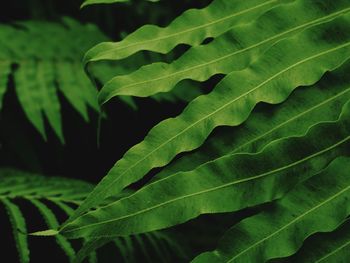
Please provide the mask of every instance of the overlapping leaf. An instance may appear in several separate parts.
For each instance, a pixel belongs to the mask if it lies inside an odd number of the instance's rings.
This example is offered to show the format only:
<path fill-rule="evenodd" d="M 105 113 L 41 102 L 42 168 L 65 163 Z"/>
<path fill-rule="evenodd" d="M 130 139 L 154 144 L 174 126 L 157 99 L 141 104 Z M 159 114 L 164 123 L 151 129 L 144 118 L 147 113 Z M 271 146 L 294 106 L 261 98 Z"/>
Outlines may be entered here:
<path fill-rule="evenodd" d="M 348 73 L 350 69 L 350 64 L 348 61 L 345 65 L 333 72 L 329 72 L 317 83 L 311 87 L 298 88 L 284 103 L 272 106 L 264 105 L 255 109 L 247 121 L 238 127 L 223 127 L 219 129 L 198 149 L 194 152 L 185 155 L 164 168 L 157 176 L 158 179 L 175 173 L 181 171 L 189 171 L 204 163 L 230 153 L 249 152 L 253 153 L 259 151 L 267 144 L 272 141 L 280 138 L 304 134 L 308 128 L 317 123 L 325 121 L 335 121 L 338 117 L 338 113 L 343 105 L 350 99 L 350 76 Z"/>
<path fill-rule="evenodd" d="M 214 213 L 234 211 L 274 200 L 279 198 L 298 183 L 317 173 L 336 157 L 343 154 L 349 154 L 350 144 L 350 102 L 345 105 L 340 119 L 336 122 L 322 123 L 315 126 L 303 137 L 294 137 L 276 141 L 268 145 L 262 152 L 255 154 L 235 154 L 225 156 L 205 164 L 190 172 L 178 173 L 157 181 L 146 186 L 134 194 L 120 200 L 98 208 L 81 216 L 65 225 L 60 229 L 60 233 L 69 238 L 119 236 L 146 232 L 179 224 L 205 213 Z"/>
<path fill-rule="evenodd" d="M 198 10 L 194 9 L 189 10 L 174 20 L 169 26 L 162 28 L 152 25 L 145 25 L 127 37 L 122 41 L 117 43 L 109 42 L 101 43 L 96 46 L 87 52 L 85 56 L 85 63 L 101 60 L 117 60 L 125 58 L 139 51 L 143 50 L 154 51 L 160 53 L 167 53 L 179 44 L 187 44 L 193 46 L 200 45 L 204 39 L 211 37 L 215 37 L 227 31 L 234 25 L 241 23 L 245 23 L 253 20 L 266 11 L 282 3 L 289 2 L 291 0 L 270 0 L 266 1 L 260 0 L 248 0 L 244 1 L 236 0 L 216 0 L 206 8 Z"/>
<path fill-rule="evenodd" d="M 334 18 L 349 11 L 350 7 L 349 1 L 339 0 L 321 0 L 317 1 L 303 0 L 299 0 L 286 5 L 278 6 L 267 12 L 252 23 L 234 27 L 228 32 L 222 35 L 209 44 L 204 46 L 199 46 L 191 49 L 177 60 L 171 64 L 161 63 L 156 63 L 143 67 L 129 75 L 121 76 L 117 76 L 105 84 L 99 94 L 99 100 L 101 104 L 106 102 L 114 96 L 127 95 L 144 97 L 156 94 L 157 93 L 170 91 L 176 84 L 185 79 L 190 79 L 198 81 L 204 81 L 216 74 L 227 74 L 233 71 L 245 68 L 260 54 L 279 40 L 292 35 L 316 24 L 321 23 Z"/>
<path fill-rule="evenodd" d="M 340 158 L 333 161 L 327 169 L 320 174 L 315 175 L 304 183 L 296 187 L 281 200 L 276 203 L 272 208 L 259 215 L 246 219 L 226 232 L 219 245 L 218 249 L 212 252 L 205 253 L 196 258 L 193 262 L 202 263 L 225 262 L 265 262 L 271 259 L 288 256 L 296 252 L 301 246 L 304 240 L 309 236 L 317 232 L 326 232 L 334 230 L 339 224 L 343 222 L 350 213 L 350 203 L 347 201 L 350 197 L 350 158 Z M 309 262 L 317 262 L 313 260 Z"/>
<path fill-rule="evenodd" d="M 205 140 L 215 127 L 222 126 L 237 126 L 246 120 L 257 103 L 264 102 L 271 104 L 276 104 L 284 101 L 295 88 L 302 85 L 311 85 L 318 81 L 326 71 L 334 70 L 347 60 L 350 55 L 350 15 L 343 15 L 342 17 L 306 30 L 290 38 L 280 41 L 270 49 L 254 63 L 245 70 L 233 72 L 226 76 L 210 94 L 194 100 L 190 104 L 179 117 L 163 121 L 152 129 L 143 142 L 130 149 L 93 191 L 76 211 L 69 221 L 73 220 L 82 213 L 99 203 L 107 197 L 116 194 L 125 187 L 141 178 L 153 168 L 163 166 L 169 163 L 177 154 L 198 148 Z"/>
<path fill-rule="evenodd" d="M 30 261 L 25 217 L 16 203 L 18 199 L 22 199 L 33 204 L 44 219 L 48 228 L 57 228 L 59 223 L 52 209 L 51 204 L 58 207 L 69 216 L 93 188 L 93 185 L 81 181 L 58 177 L 46 177 L 11 169 L 0 169 L 0 201 L 5 207 L 8 213 L 12 226 L 20 261 L 25 263 Z M 178 246 L 174 245 L 174 240 L 166 234 L 158 232 L 147 233 L 143 236 L 132 236 L 121 239 L 110 238 L 100 240 L 98 245 L 95 244 L 95 240 L 84 239 L 84 243 L 82 248 L 77 254 L 68 240 L 63 235 L 57 235 L 56 238 L 57 243 L 62 249 L 68 257 L 70 262 L 81 262 L 84 258 L 89 256 L 89 262 L 96 262 L 97 256 L 95 250 L 104 245 L 111 242 L 115 242 L 117 250 L 127 258 L 134 254 L 137 247 L 135 239 L 143 246 L 148 248 L 146 254 L 154 253 L 160 249 L 162 243 L 169 244 L 169 248 L 162 250 L 160 257 L 168 254 L 173 255 L 174 252 L 179 253 L 180 250 Z M 144 251 L 140 255 L 145 256 Z M 124 246 L 126 242 L 129 246 Z"/>
<path fill-rule="evenodd" d="M 49 228 L 57 228 L 59 223 L 50 208 L 41 201 L 45 200 L 67 209 L 73 209 L 71 205 L 77 206 L 85 196 L 92 190 L 93 186 L 87 183 L 80 181 L 63 178 L 52 177 L 50 178 L 39 176 L 34 174 L 26 173 L 15 170 L 5 169 L 0 169 L 0 200 L 6 208 L 12 223 L 15 240 L 21 262 L 29 262 L 29 254 L 28 243 L 26 234 L 27 232 L 25 220 L 20 208 L 15 201 L 20 198 L 31 202 L 39 211 L 45 219 Z M 56 238 L 57 242 L 70 259 L 71 262 L 74 258 L 75 252 L 65 237 L 58 235 Z"/>

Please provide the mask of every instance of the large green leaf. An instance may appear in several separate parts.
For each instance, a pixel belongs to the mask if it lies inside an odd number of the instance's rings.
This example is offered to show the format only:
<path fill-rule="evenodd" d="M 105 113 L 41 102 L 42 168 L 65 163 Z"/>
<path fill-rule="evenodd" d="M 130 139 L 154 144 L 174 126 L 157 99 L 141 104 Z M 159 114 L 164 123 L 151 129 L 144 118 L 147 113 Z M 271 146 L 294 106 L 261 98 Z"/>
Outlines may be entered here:
<path fill-rule="evenodd" d="M 153 168 L 161 167 L 169 163 L 177 154 L 198 148 L 205 140 L 215 127 L 222 126 L 236 126 L 245 121 L 256 104 L 260 102 L 275 104 L 283 102 L 295 88 L 301 85 L 310 85 L 318 81 L 327 70 L 333 70 L 340 66 L 350 55 L 350 15 L 345 15 L 330 22 L 310 28 L 290 38 L 280 41 L 270 49 L 254 63 L 245 70 L 234 72 L 226 76 L 214 90 L 209 95 L 201 96 L 193 101 L 189 105 L 179 117 L 166 120 L 154 127 L 143 141 L 129 150 L 115 165 L 68 221 L 72 220 L 90 208 L 97 205 L 107 197 L 119 193 L 123 188 L 140 179 Z"/>
<path fill-rule="evenodd" d="M 2 98 L 7 86 L 8 76 L 13 73 L 16 92 L 20 103 L 27 117 L 44 138 L 46 138 L 44 123 L 44 117 L 48 118 L 48 122 L 62 142 L 64 142 L 59 99 L 57 92 L 61 92 L 86 121 L 88 121 L 88 106 L 98 111 L 99 107 L 96 99 L 97 91 L 85 74 L 80 61 L 85 51 L 96 43 L 107 39 L 94 25 L 83 25 L 71 19 L 63 18 L 61 23 L 56 23 L 33 21 L 16 22 L 16 26 L 0 24 L 0 110 L 2 105 Z"/>
<path fill-rule="evenodd" d="M 118 201 L 97 208 L 64 225 L 59 232 L 69 238 L 92 237 L 104 237 L 134 234 L 156 230 L 182 223 L 201 214 L 235 211 L 279 198 L 299 182 L 306 179 L 321 170 L 333 159 L 337 156 L 348 153 L 350 149 L 350 102 L 344 106 L 343 113 L 338 121 L 319 124 L 315 126 L 303 137 L 293 137 L 271 143 L 261 152 L 257 154 L 235 154 L 222 157 L 212 162 L 207 163 L 192 171 L 183 173 L 178 173 L 148 185 L 137 192 Z"/>
<path fill-rule="evenodd" d="M 144 67 L 128 75 L 115 77 L 105 84 L 99 94 L 99 99 L 100 103 L 105 103 L 114 96 L 127 95 L 144 97 L 171 90 L 176 84 L 185 79 L 190 79 L 198 81 L 203 81 L 216 74 L 227 74 L 233 71 L 242 69 L 246 67 L 260 54 L 279 40 L 292 35 L 316 24 L 321 23 L 347 12 L 350 10 L 350 2 L 345 0 L 311 0 L 300 0 L 285 5 L 279 6 L 267 12 L 252 23 L 234 27 L 233 29 L 217 38 L 208 45 L 196 47 L 191 49 L 177 60 L 171 64 L 161 63 L 155 63 Z"/>
<path fill-rule="evenodd" d="M 271 106 L 264 104 L 254 110 L 248 120 L 238 127 L 224 127 L 220 128 L 197 150 L 183 156 L 164 168 L 160 173 L 158 173 L 156 178 L 162 178 L 180 171 L 189 171 L 204 163 L 230 153 L 247 152 L 258 152 L 267 144 L 272 141 L 280 138 L 304 134 L 310 126 L 320 122 L 336 120 L 341 107 L 350 99 L 350 76 L 348 73 L 350 70 L 350 62 L 333 72 L 329 72 L 317 83 L 311 87 L 305 87 L 297 89 L 293 93 L 284 103 Z"/>
<path fill-rule="evenodd" d="M 107 42 L 101 43 L 89 50 L 86 54 L 84 59 L 85 63 L 101 60 L 118 60 L 129 56 L 139 51 L 146 50 L 162 53 L 167 53 L 176 46 L 180 44 L 186 44 L 194 46 L 201 44 L 204 39 L 211 37 L 215 37 L 225 32 L 235 25 L 253 20 L 266 11 L 273 7 L 285 2 L 290 2 L 290 0 L 247 0 L 243 1 L 239 0 L 217 0 L 202 10 L 192 9 L 185 12 L 173 21 L 169 26 L 162 28 L 152 25 L 146 25 L 137 30 L 120 42 L 115 43 L 111 42 Z"/>
<path fill-rule="evenodd" d="M 288 256 L 294 253 L 302 244 L 307 237 L 317 232 L 326 232 L 334 230 L 350 213 L 350 202 L 347 201 L 350 197 L 350 158 L 338 158 L 324 171 L 320 174 L 314 176 L 302 184 L 296 187 L 281 200 L 277 202 L 274 206 L 261 214 L 247 219 L 243 221 L 226 232 L 218 247 L 215 251 L 205 253 L 196 258 L 193 262 L 199 263 L 230 262 L 265 262 L 271 259 Z M 312 260 L 307 262 L 316 262 Z"/>
<path fill-rule="evenodd" d="M 290 262 L 307 263 L 311 262 L 320 263 L 347 263 L 350 257 L 350 222 L 348 218 L 336 231 L 329 233 L 320 233 L 313 236 L 306 240 L 301 249 L 297 253 L 292 256 L 288 258 L 283 259 L 274 261 L 273 262 L 285 263 Z"/>

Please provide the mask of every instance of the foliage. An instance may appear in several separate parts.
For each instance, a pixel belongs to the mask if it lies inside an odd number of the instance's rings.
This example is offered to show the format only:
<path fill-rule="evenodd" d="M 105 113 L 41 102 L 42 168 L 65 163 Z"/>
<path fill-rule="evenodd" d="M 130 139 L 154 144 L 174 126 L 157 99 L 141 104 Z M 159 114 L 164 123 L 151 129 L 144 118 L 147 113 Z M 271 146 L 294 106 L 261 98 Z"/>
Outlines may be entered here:
<path fill-rule="evenodd" d="M 0 62 L 1 68 L 0 85 L 0 109 L 3 95 L 6 90 L 9 74 L 13 74 L 16 91 L 19 101 L 27 117 L 44 138 L 46 137 L 43 113 L 53 129 L 62 142 L 64 141 L 58 92 L 61 92 L 86 121 L 89 121 L 88 107 L 99 110 L 96 100 L 96 90 L 85 75 L 80 64 L 82 56 L 87 49 L 98 42 L 108 39 L 94 25 L 82 25 L 78 22 L 69 18 L 64 18 L 61 23 L 54 23 L 34 21 L 28 21 L 18 22 L 13 25 L 0 25 Z"/>
<path fill-rule="evenodd" d="M 18 203 L 19 200 L 24 200 L 32 204 L 42 216 L 49 228 L 57 228 L 59 224 L 57 218 L 52 209 L 53 208 L 58 208 L 67 216 L 71 215 L 74 210 L 92 189 L 93 185 L 85 182 L 61 177 L 48 177 L 11 169 L 0 169 L 0 201 L 5 207 L 8 213 L 12 226 L 20 261 L 25 263 L 30 261 L 26 221 Z M 152 232 L 145 235 L 141 235 L 104 239 L 98 241 L 100 245 L 96 245 L 96 240 L 85 239 L 83 246 L 77 255 L 68 239 L 60 235 L 55 236 L 57 243 L 68 257 L 70 262 L 79 262 L 89 255 L 89 262 L 97 262 L 97 256 L 96 251 L 100 246 L 113 242 L 124 260 L 126 261 L 133 257 L 134 250 L 137 249 L 136 244 L 149 250 L 162 251 L 162 256 L 166 253 L 171 254 L 171 250 L 165 248 L 161 248 L 161 244 L 169 244 L 175 252 L 176 248 L 179 253 L 183 253 L 168 235 L 160 232 Z M 141 251 L 145 257 L 149 257 L 150 252 L 145 249 Z"/>
<path fill-rule="evenodd" d="M 183 226 L 204 223 L 205 229 L 198 235 L 197 240 L 211 227 L 204 215 L 211 217 L 222 215 L 222 237 L 217 244 L 196 250 L 191 256 L 194 262 L 344 262 L 349 258 L 350 176 L 350 37 L 350 2 L 346 0 L 247 0 L 215 0 L 205 8 L 187 10 L 167 26 L 144 25 L 118 42 L 101 42 L 85 53 L 82 66 L 98 92 L 93 97 L 106 115 L 119 98 L 131 104 L 136 103 L 132 97 L 174 100 L 178 98 L 190 102 L 178 116 L 161 121 L 151 129 L 144 139 L 125 153 L 96 186 L 80 187 L 81 182 L 71 184 L 68 179 L 17 175 L 10 177 L 8 170 L 0 185 L 1 197 L 14 227 L 14 235 L 22 262 L 29 262 L 29 253 L 24 216 L 14 200 L 20 198 L 30 201 L 47 221 L 47 230 L 31 233 L 36 236 L 55 237 L 72 262 L 82 262 L 87 256 L 92 261 L 97 260 L 94 251 L 112 242 L 116 244 L 122 259 L 126 262 L 136 262 L 136 249 L 148 262 L 190 260 L 182 242 L 175 241 L 164 232 L 157 232 L 166 228 L 180 232 Z M 42 199 L 57 204 L 69 217 L 61 225 Z M 138 5 L 132 1 L 86 0 L 83 5 L 105 3 L 128 2 L 130 6 Z M 69 239 L 82 239 L 83 244 L 77 254 L 70 246 Z M 57 116 L 50 121 L 49 109 L 42 107 L 50 123 L 58 131 Z M 209 93 L 200 95 L 207 85 L 211 85 Z M 10 72 L 10 65 L 5 65 L 6 77 Z M 43 135 L 43 128 L 31 119 Z M 219 79 L 214 85 L 208 79 Z M 35 74 L 40 70 L 30 67 Z M 2 76 L 0 83 L 7 83 Z M 166 243 L 167 249 L 159 248 Z M 26 26 L 31 30 L 39 28 Z"/>

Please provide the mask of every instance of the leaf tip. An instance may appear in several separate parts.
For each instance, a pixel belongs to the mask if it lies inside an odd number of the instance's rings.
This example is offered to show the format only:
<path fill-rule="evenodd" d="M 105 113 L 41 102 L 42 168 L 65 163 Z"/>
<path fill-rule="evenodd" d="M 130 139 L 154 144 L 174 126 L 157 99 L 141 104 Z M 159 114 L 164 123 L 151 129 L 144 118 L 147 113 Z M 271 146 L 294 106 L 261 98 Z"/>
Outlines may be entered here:
<path fill-rule="evenodd" d="M 58 234 L 59 232 L 59 231 L 52 229 L 48 229 L 50 230 L 39 231 L 31 233 L 28 235 L 35 236 L 54 236 Z"/>

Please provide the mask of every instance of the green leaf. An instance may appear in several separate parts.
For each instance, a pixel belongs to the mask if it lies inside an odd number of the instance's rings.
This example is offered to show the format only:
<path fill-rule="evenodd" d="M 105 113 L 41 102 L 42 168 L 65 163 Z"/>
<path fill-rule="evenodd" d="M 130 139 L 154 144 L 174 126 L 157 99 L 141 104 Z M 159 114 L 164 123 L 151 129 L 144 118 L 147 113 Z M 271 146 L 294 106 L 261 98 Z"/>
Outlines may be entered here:
<path fill-rule="evenodd" d="M 167 53 L 179 44 L 187 44 L 193 46 L 201 44 L 206 38 L 218 36 L 230 29 L 234 25 L 245 23 L 255 19 L 269 9 L 282 3 L 289 2 L 289 0 L 248 0 L 244 1 L 236 0 L 216 0 L 206 8 L 200 9 L 192 9 L 185 12 L 177 18 L 168 26 L 164 28 L 152 25 L 146 25 L 137 30 L 120 42 L 115 43 L 111 42 L 100 43 L 91 49 L 85 54 L 84 61 L 85 64 L 93 61 L 106 60 L 117 60 L 125 58 L 139 51 L 146 50 L 161 53 Z"/>
<path fill-rule="evenodd" d="M 40 201 L 45 200 L 56 204 L 60 203 L 69 209 L 68 205 L 77 204 L 92 190 L 93 186 L 87 183 L 80 181 L 66 178 L 50 177 L 45 177 L 34 174 L 11 169 L 6 169 L 2 168 L 0 171 L 0 200 L 5 206 L 9 216 L 13 229 L 13 234 L 15 239 L 20 261 L 23 262 L 29 262 L 29 256 L 28 243 L 26 233 L 27 233 L 25 219 L 22 214 L 19 206 L 12 201 L 19 199 L 31 202 L 39 209 L 50 228 L 57 228 L 59 224 L 51 210 Z M 67 254 L 72 258 L 74 253 L 67 240 L 61 236 L 57 236 L 59 244 L 63 247 Z M 57 234 L 57 231 L 50 230 L 48 231 L 43 231 L 31 234 L 49 236 Z"/>
<path fill-rule="evenodd" d="M 26 224 L 23 216 L 18 206 L 6 198 L 1 198 L 0 200 L 4 205 L 6 209 L 9 216 L 13 231 L 13 234 L 15 241 L 19 257 L 20 262 L 23 263 L 27 263 L 31 260 L 29 260 L 29 256 L 30 252 L 28 246 L 28 239 L 26 233 L 27 233 Z"/>
<path fill-rule="evenodd" d="M 340 226 L 336 231 L 329 233 L 320 233 L 313 236 L 306 240 L 301 249 L 297 253 L 290 257 L 285 259 L 274 261 L 272 262 L 291 262 L 306 263 L 310 262 L 321 263 L 346 263 L 350 257 L 350 224 L 348 218 L 345 223 Z"/>
<path fill-rule="evenodd" d="M 165 120 L 153 128 L 142 142 L 129 150 L 115 165 L 85 200 L 75 213 L 67 222 L 71 221 L 90 208 L 98 204 L 107 197 L 119 193 L 123 188 L 140 179 L 153 168 L 161 167 L 169 163 L 177 154 L 198 148 L 215 128 L 219 126 L 236 126 L 245 121 L 256 104 L 260 102 L 275 104 L 283 102 L 297 86 L 310 85 L 319 80 L 324 73 L 336 69 L 350 57 L 350 16 L 346 15 L 327 23 L 310 28 L 290 38 L 280 41 L 270 49 L 254 63 L 246 69 L 227 75 L 209 95 L 199 97 L 190 103 L 181 115 L 176 118 Z"/>
<path fill-rule="evenodd" d="M 11 65 L 9 62 L 3 61 L 0 58 L 0 109 L 2 108 L 3 100 L 3 96 L 6 90 L 8 79 L 8 75 L 10 74 L 11 70 Z"/>
<path fill-rule="evenodd" d="M 317 1 L 299 0 L 287 5 L 278 6 L 267 12 L 252 23 L 234 27 L 229 31 L 216 39 L 208 45 L 200 46 L 191 49 L 177 60 L 171 64 L 161 63 L 156 63 L 145 66 L 129 75 L 115 77 L 105 84 L 99 94 L 99 100 L 101 104 L 105 103 L 113 97 L 125 95 L 144 97 L 150 96 L 160 92 L 167 92 L 174 88 L 176 84 L 185 79 L 190 79 L 198 81 L 204 81 L 216 74 L 227 74 L 233 71 L 244 69 L 260 54 L 279 40 L 285 38 L 316 24 L 318 24 L 334 18 L 349 11 L 350 7 L 349 1 L 343 0 L 321 0 Z"/>
<path fill-rule="evenodd" d="M 33 21 L 16 22 L 15 26 L 0 24 L 0 110 L 2 106 L 2 97 L 7 88 L 7 79 L 10 74 L 14 75 L 15 88 L 20 103 L 27 117 L 45 140 L 46 134 L 44 124 L 44 117 L 48 119 L 49 124 L 62 142 L 64 141 L 58 92 L 62 92 L 64 96 L 86 121 L 88 121 L 88 107 L 99 110 L 96 96 L 97 91 L 85 74 L 81 64 L 82 56 L 87 49 L 99 42 L 108 39 L 97 28 L 91 25 L 83 25 L 69 18 L 63 18 L 61 23 L 56 23 Z"/>
<path fill-rule="evenodd" d="M 134 256 L 136 253 L 140 253 L 145 262 L 153 262 L 150 254 L 155 252 L 161 260 L 167 254 L 171 254 L 175 252 L 179 253 L 183 255 L 184 252 L 177 246 L 172 238 L 160 232 L 151 232 L 144 235 L 139 235 L 120 237 L 110 237 L 92 238 L 88 240 L 78 252 L 74 260 L 75 263 L 79 263 L 83 261 L 91 252 L 96 250 L 101 247 L 113 241 L 119 253 L 125 262 L 135 262 Z M 171 245 L 171 249 L 161 249 L 161 246 L 165 243 Z M 136 250 L 141 247 L 141 252 Z"/>
<path fill-rule="evenodd" d="M 246 122 L 237 127 L 221 127 L 215 131 L 201 147 L 195 151 L 187 154 L 176 160 L 166 167 L 157 175 L 155 179 L 163 178 L 180 171 L 189 171 L 204 163 L 224 155 L 235 153 L 246 152 L 254 153 L 259 151 L 271 141 L 281 138 L 305 134 L 309 127 L 320 122 L 336 120 L 342 107 L 350 98 L 350 76 L 348 73 L 350 70 L 350 61 L 332 73 L 328 72 L 321 80 L 311 87 L 298 88 L 292 94 L 284 103 L 271 106 L 264 104 L 254 110 Z"/>
<path fill-rule="evenodd" d="M 275 258 L 288 256 L 294 253 L 302 244 L 307 237 L 317 232 L 332 231 L 341 224 L 350 213 L 350 203 L 347 201 L 350 197 L 350 158 L 338 158 L 323 172 L 314 176 L 294 189 L 272 207 L 263 213 L 244 220 L 226 232 L 218 247 L 215 251 L 202 254 L 193 261 L 198 263 L 207 262 L 265 262 L 271 259 Z"/>
<path fill-rule="evenodd" d="M 338 121 L 334 122 L 323 123 L 316 125 L 303 137 L 293 137 L 276 141 L 266 146 L 262 152 L 255 154 L 235 154 L 226 156 L 205 164 L 190 172 L 178 173 L 148 185 L 135 193 L 118 201 L 100 207 L 81 216 L 65 225 L 60 229 L 60 233 L 69 238 L 121 236 L 151 231 L 168 227 L 181 223 L 205 213 L 216 213 L 236 211 L 245 208 L 268 202 L 279 198 L 301 181 L 306 179 L 323 169 L 329 162 L 337 156 L 350 153 L 350 102 L 344 106 L 343 113 Z"/>
<path fill-rule="evenodd" d="M 54 69 L 52 64 L 48 62 L 40 62 L 30 61 L 28 62 L 22 62 L 20 67 L 15 75 L 15 81 L 17 96 L 28 118 L 40 132 L 43 137 L 46 138 L 45 130 L 43 122 L 42 111 L 47 117 L 50 124 L 63 144 L 64 141 L 61 120 L 60 109 L 60 105 L 56 91 L 54 73 L 55 75 Z"/>

